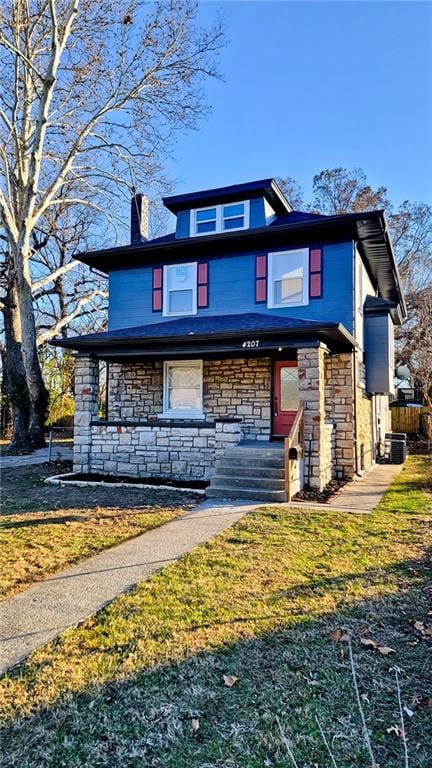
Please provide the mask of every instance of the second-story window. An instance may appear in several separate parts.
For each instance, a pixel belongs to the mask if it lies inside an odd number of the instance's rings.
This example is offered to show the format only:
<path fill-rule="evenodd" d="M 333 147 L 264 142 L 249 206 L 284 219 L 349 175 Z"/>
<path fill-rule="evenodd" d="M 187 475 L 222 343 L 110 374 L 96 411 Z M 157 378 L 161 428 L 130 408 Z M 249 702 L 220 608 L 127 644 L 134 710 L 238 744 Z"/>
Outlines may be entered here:
<path fill-rule="evenodd" d="M 299 306 L 308 304 L 309 249 L 298 249 L 289 251 L 268 253 L 268 308 L 280 308 L 292 306 Z"/>
<path fill-rule="evenodd" d="M 197 264 L 195 263 L 168 265 L 164 267 L 164 277 L 163 316 L 195 315 L 197 311 Z"/>
<path fill-rule="evenodd" d="M 245 229 L 249 227 L 249 201 L 241 202 L 223 205 L 217 205 L 212 207 L 197 209 L 191 211 L 191 236 L 203 235 L 227 231 L 232 231 Z"/>

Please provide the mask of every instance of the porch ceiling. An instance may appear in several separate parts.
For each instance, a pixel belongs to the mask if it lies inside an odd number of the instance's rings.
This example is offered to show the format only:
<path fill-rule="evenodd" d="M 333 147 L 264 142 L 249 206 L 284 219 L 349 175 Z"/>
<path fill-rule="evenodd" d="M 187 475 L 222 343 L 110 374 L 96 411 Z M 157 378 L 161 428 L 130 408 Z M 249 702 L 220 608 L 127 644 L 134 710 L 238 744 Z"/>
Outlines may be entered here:
<path fill-rule="evenodd" d="M 313 346 L 324 343 L 333 351 L 350 351 L 355 345 L 355 340 L 341 323 L 324 323 L 256 313 L 212 317 L 190 317 L 169 321 L 67 339 L 53 340 L 53 344 L 88 354 L 92 354 L 102 359 L 160 358 L 236 356 L 260 356 L 300 347 Z"/>

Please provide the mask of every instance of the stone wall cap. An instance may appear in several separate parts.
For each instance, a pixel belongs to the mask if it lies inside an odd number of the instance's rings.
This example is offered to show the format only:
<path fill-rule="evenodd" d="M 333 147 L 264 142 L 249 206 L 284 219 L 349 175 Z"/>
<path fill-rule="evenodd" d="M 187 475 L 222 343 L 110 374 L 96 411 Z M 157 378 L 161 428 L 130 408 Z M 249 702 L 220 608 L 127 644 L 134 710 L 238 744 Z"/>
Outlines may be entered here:
<path fill-rule="evenodd" d="M 172 419 L 155 419 L 153 420 L 91 420 L 91 426 L 108 426 L 157 427 L 180 427 L 189 428 L 193 427 L 198 429 L 203 428 L 215 428 L 215 421 Z"/>

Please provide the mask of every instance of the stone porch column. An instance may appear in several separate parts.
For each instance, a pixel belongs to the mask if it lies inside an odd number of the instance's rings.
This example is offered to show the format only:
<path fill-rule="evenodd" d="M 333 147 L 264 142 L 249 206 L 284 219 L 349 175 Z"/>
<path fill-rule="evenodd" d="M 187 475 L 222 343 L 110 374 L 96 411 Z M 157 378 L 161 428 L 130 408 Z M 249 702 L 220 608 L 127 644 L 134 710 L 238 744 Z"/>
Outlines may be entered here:
<path fill-rule="evenodd" d="M 98 408 L 99 380 L 99 367 L 98 360 L 89 355 L 79 355 L 75 361 L 75 404 L 74 427 L 74 443 L 73 466 L 74 472 L 91 472 L 91 421 L 97 418 Z"/>
<path fill-rule="evenodd" d="M 353 356 L 351 352 L 332 354 L 329 359 L 326 372 L 327 386 L 326 408 L 327 416 L 335 425 L 335 474 L 337 478 L 351 479 L 355 473 L 355 444 L 354 409 L 354 389 Z M 361 398 L 361 393 L 358 389 L 358 397 Z"/>
<path fill-rule="evenodd" d="M 325 422 L 325 361 L 328 351 L 323 344 L 313 348 L 298 348 L 298 369 L 300 398 L 304 404 L 304 479 L 305 485 L 309 482 L 310 487 L 322 490 L 331 479 L 331 432 Z"/>

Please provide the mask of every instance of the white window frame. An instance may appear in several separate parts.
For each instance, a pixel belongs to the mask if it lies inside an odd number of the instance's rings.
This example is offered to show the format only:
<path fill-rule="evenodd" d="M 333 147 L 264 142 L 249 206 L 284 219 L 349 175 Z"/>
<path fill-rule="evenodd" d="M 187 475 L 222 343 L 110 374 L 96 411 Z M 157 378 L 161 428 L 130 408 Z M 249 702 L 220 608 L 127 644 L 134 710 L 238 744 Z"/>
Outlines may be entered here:
<path fill-rule="evenodd" d="M 165 317 L 191 316 L 197 314 L 197 262 L 191 262 L 187 263 L 163 265 L 163 307 L 162 316 Z M 177 267 L 192 267 L 194 274 L 192 290 L 192 310 L 183 312 L 169 312 L 169 293 L 175 289 L 168 289 L 168 273 L 171 268 L 175 268 Z"/>
<path fill-rule="evenodd" d="M 195 420 L 203 420 L 205 417 L 203 411 L 203 360 L 165 360 L 163 368 L 163 411 L 160 418 Z M 188 410 L 170 409 L 168 403 L 169 403 L 168 380 L 168 371 L 171 366 L 181 367 L 182 366 L 191 366 L 195 367 L 199 370 L 201 378 L 200 396 L 201 398 L 201 410 Z"/>
<path fill-rule="evenodd" d="M 250 221 L 250 200 L 242 200 L 240 201 L 228 202 L 221 204 L 207 206 L 191 210 L 190 225 L 190 236 L 202 237 L 218 233 L 226 232 L 228 233 L 248 229 Z M 239 216 L 233 216 L 223 217 L 223 210 L 225 206 L 241 204 L 244 206 L 244 221 L 243 226 L 230 229 L 223 229 L 224 221 L 233 218 L 239 218 Z M 216 209 L 216 220 L 215 218 L 216 227 L 213 232 L 197 232 L 197 214 L 198 212 Z"/>
<path fill-rule="evenodd" d="M 300 248 L 283 251 L 272 252 L 268 253 L 268 275 L 267 298 L 267 307 L 271 309 L 288 308 L 302 306 L 307 306 L 309 303 L 309 248 Z M 274 277 L 273 256 L 289 256 L 295 254 L 301 254 L 303 262 L 303 282 L 302 301 L 290 304 L 286 303 L 277 304 L 273 302 L 274 290 Z"/>

